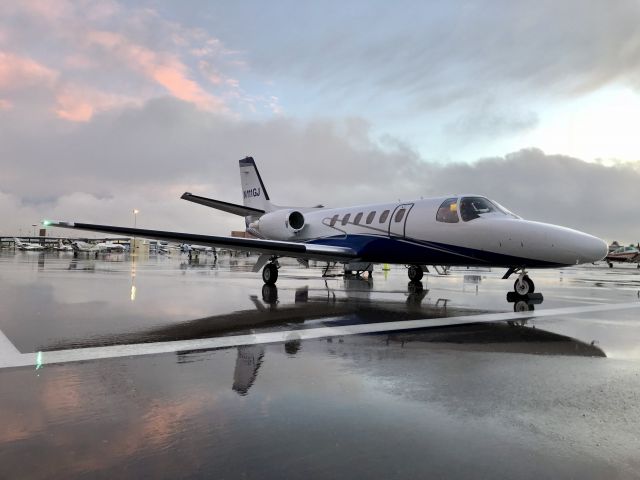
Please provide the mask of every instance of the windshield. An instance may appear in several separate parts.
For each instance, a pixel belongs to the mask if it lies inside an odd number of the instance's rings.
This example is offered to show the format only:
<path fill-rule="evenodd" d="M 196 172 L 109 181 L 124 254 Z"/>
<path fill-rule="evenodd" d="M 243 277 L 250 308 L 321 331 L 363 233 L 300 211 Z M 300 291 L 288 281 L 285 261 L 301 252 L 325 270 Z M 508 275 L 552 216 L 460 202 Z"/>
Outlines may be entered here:
<path fill-rule="evenodd" d="M 460 202 L 460 213 L 462 220 L 466 222 L 478 218 L 483 214 L 494 213 L 507 216 L 518 217 L 499 205 L 483 197 L 463 197 Z"/>

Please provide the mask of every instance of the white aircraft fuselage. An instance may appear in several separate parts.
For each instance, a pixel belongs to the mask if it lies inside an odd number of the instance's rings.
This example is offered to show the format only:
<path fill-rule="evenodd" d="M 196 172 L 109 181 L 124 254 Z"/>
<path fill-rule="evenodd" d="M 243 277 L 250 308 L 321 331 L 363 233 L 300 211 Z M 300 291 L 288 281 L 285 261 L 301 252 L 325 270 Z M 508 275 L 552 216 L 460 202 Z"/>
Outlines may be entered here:
<path fill-rule="evenodd" d="M 579 231 L 555 225 L 525 220 L 505 210 L 495 203 L 496 209 L 465 221 L 458 215 L 455 223 L 437 220 L 437 211 L 447 199 L 455 199 L 455 215 L 462 200 L 470 198 L 489 200 L 477 195 L 461 195 L 394 203 L 365 205 L 332 209 L 286 209 L 267 214 L 249 225 L 249 231 L 263 238 L 352 248 L 359 252 L 359 261 L 403 264 L 526 267 L 533 268 L 566 266 L 598 261 L 606 255 L 607 247 L 603 240 Z M 288 219 L 298 211 L 304 218 L 304 226 L 297 230 Z"/>

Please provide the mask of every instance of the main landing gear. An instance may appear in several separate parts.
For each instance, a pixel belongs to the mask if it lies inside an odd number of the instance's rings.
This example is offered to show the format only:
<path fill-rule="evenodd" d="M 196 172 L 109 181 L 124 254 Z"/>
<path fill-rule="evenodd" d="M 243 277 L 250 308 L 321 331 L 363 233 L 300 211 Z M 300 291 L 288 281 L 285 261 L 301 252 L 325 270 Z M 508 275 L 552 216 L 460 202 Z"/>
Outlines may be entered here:
<path fill-rule="evenodd" d="M 277 261 L 273 261 L 266 264 L 262 271 L 262 276 L 263 280 L 266 285 L 275 285 L 278 277 L 278 266 Z"/>

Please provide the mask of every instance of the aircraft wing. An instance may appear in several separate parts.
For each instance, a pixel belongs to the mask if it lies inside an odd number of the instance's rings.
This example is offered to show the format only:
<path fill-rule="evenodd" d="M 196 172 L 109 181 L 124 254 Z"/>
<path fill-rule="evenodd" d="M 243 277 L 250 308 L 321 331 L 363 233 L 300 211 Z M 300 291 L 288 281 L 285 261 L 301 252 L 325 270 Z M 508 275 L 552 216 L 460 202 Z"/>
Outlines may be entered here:
<path fill-rule="evenodd" d="M 358 254 L 355 250 L 345 247 L 301 243 L 282 241 L 206 235 L 184 233 L 135 228 L 68 222 L 43 221 L 44 226 L 91 231 L 117 235 L 134 236 L 171 242 L 202 245 L 244 251 L 249 251 L 264 254 L 269 254 L 287 257 L 328 261 L 347 261 L 357 258 Z"/>

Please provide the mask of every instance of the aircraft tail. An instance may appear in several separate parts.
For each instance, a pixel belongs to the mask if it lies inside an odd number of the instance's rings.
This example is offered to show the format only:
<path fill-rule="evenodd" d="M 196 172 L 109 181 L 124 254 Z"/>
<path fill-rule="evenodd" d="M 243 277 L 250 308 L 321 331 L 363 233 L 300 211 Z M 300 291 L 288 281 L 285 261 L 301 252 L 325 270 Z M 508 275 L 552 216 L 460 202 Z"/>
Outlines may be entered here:
<path fill-rule="evenodd" d="M 247 157 L 239 160 L 239 164 L 243 199 L 243 203 L 245 207 L 262 210 L 266 213 L 277 209 L 271 203 L 270 198 L 261 177 L 253 157 Z"/>

